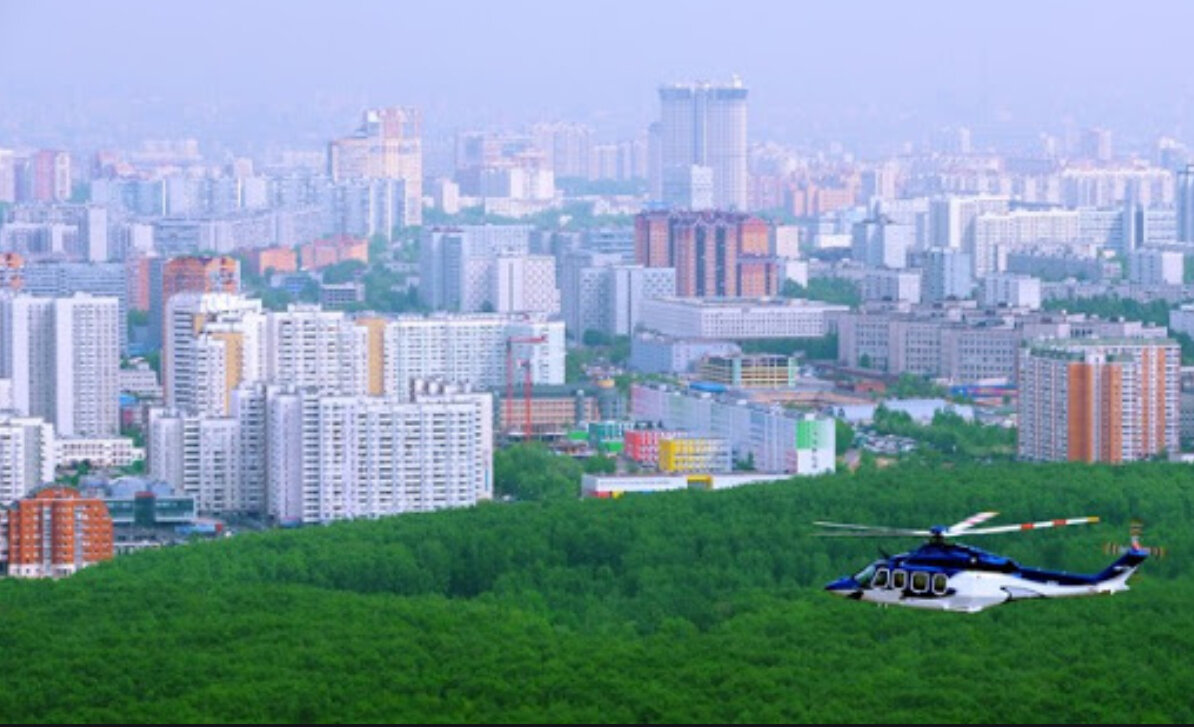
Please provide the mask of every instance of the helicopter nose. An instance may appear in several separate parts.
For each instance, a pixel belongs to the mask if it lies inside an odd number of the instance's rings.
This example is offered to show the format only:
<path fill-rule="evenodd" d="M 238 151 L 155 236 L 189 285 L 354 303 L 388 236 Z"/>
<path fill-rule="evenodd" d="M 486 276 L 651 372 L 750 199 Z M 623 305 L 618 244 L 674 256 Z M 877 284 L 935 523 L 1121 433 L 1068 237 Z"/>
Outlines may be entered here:
<path fill-rule="evenodd" d="M 847 597 L 860 591 L 861 585 L 852 577 L 844 577 L 830 583 L 825 586 L 825 590 L 836 595 Z"/>

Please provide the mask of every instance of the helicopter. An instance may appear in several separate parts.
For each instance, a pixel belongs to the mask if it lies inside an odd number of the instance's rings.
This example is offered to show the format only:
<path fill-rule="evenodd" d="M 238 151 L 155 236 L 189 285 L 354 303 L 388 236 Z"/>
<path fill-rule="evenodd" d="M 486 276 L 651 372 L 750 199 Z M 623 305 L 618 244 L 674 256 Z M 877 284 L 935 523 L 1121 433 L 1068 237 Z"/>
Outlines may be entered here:
<path fill-rule="evenodd" d="M 1133 521 L 1130 546 L 1114 546 L 1111 550 L 1121 556 L 1101 572 L 1090 574 L 1061 572 L 1023 566 L 1008 558 L 949 540 L 954 538 L 1098 523 L 1100 518 L 1094 516 L 1051 520 L 978 528 L 974 527 L 995 517 L 998 512 L 981 512 L 947 527 L 938 525 L 925 530 L 818 521 L 813 524 L 835 531 L 816 533 L 821 536 L 854 537 L 927 537 L 927 541 L 913 551 L 892 556 L 885 554 L 853 575 L 838 579 L 825 586 L 825 590 L 835 595 L 855 600 L 933 610 L 973 613 L 1016 600 L 1088 596 L 1118 593 L 1129 589 L 1128 579 L 1150 555 L 1163 555 L 1163 549 L 1140 545 L 1140 522 Z"/>

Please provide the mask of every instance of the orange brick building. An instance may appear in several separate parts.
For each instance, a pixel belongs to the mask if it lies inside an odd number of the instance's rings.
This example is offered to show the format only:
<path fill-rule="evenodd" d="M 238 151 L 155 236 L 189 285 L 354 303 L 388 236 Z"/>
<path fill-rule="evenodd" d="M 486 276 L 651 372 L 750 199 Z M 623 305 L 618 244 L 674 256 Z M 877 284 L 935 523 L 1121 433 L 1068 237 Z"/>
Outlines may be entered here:
<path fill-rule="evenodd" d="M 240 286 L 240 272 L 239 261 L 235 258 L 228 256 L 202 257 L 198 256 L 184 256 L 170 259 L 164 265 L 162 275 L 162 301 L 163 307 L 174 294 L 182 292 L 213 292 L 238 293 Z"/>
<path fill-rule="evenodd" d="M 368 265 L 368 241 L 363 238 L 356 238 L 348 236 L 337 236 L 314 241 L 301 246 L 300 253 L 300 260 L 301 268 L 307 271 L 316 270 L 349 260 L 357 260 Z"/>
<path fill-rule="evenodd" d="M 129 310 L 148 311 L 150 306 L 150 273 L 152 257 L 128 257 L 125 262 L 126 294 L 127 303 Z"/>
<path fill-rule="evenodd" d="M 8 512 L 6 529 L 8 573 L 12 577 L 39 578 L 68 576 L 85 567 L 114 557 L 113 524 L 106 505 L 100 499 L 84 497 L 74 489 L 63 487 L 48 487 L 16 502 Z"/>
<path fill-rule="evenodd" d="M 277 273 L 290 273 L 298 271 L 298 255 L 294 249 L 286 247 L 271 247 L 267 248 L 258 248 L 247 251 L 247 261 L 251 272 L 255 275 L 260 276 L 271 270 Z"/>
<path fill-rule="evenodd" d="M 20 290 L 23 283 L 24 258 L 19 253 L 11 252 L 2 252 L 0 256 L 0 288 L 16 290 Z"/>

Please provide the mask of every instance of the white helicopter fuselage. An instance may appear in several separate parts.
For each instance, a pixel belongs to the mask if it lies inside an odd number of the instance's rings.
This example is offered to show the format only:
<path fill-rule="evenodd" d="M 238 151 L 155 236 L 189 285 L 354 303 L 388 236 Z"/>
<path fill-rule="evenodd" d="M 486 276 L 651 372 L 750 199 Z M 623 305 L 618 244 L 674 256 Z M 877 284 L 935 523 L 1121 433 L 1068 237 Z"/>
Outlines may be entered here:
<path fill-rule="evenodd" d="M 864 587 L 856 591 L 858 600 L 884 605 L 900 606 L 932 610 L 975 613 L 1013 600 L 1076 597 L 1110 594 L 1128 590 L 1127 579 L 1133 569 L 1109 579 L 1092 584 L 1066 585 L 1055 582 L 1030 580 L 1014 574 L 978 571 L 960 571 L 948 577 L 945 594 L 936 594 L 929 590 L 918 593 L 907 587 L 900 589 L 889 587 Z"/>

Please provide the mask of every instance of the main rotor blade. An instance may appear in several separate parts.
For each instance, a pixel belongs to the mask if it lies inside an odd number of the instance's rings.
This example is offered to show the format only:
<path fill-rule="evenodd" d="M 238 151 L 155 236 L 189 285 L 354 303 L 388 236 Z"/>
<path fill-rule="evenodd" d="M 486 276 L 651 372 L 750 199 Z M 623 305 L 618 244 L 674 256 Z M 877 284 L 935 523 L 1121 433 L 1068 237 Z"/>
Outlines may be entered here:
<path fill-rule="evenodd" d="M 897 530 L 890 531 L 841 531 L 813 533 L 812 535 L 816 537 L 857 537 L 861 538 L 898 537 L 926 537 L 931 534 L 927 531 Z"/>
<path fill-rule="evenodd" d="M 830 528 L 836 528 L 863 531 L 882 531 L 887 532 L 898 531 L 912 533 L 919 533 L 923 532 L 928 535 L 928 531 L 923 531 L 904 528 L 885 526 L 876 526 L 846 523 L 842 523 L 821 521 L 814 521 L 813 525 Z"/>
<path fill-rule="evenodd" d="M 1099 522 L 1099 518 L 1095 516 L 1064 519 L 1059 519 L 1024 523 L 1013 525 L 971 529 L 964 532 L 965 536 L 1000 533 L 1007 532 L 1033 530 L 1074 525 L 1091 524 Z"/>
<path fill-rule="evenodd" d="M 947 528 L 946 534 L 955 534 L 965 531 L 998 515 L 999 512 L 989 511 L 977 513 Z"/>

